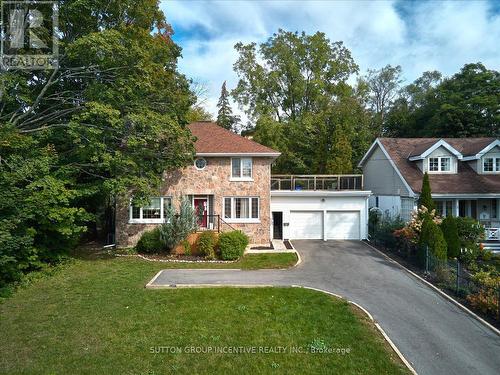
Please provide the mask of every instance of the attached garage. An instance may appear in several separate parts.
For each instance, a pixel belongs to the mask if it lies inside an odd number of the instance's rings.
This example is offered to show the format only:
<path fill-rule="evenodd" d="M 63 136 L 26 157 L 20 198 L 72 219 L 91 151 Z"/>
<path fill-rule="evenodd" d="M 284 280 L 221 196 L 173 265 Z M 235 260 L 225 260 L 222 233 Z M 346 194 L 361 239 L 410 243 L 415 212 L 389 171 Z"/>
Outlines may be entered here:
<path fill-rule="evenodd" d="M 290 216 L 289 231 L 294 238 L 313 239 L 323 239 L 323 211 L 291 211 Z"/>
<path fill-rule="evenodd" d="M 326 224 L 325 228 L 326 232 L 326 239 L 332 239 L 359 240 L 361 239 L 360 232 L 360 211 L 327 211 L 326 216 Z"/>
<path fill-rule="evenodd" d="M 367 239 L 368 215 L 368 197 L 372 194 L 368 191 L 271 191 L 271 209 L 273 220 L 271 227 L 273 238 L 293 239 L 354 240 Z"/>

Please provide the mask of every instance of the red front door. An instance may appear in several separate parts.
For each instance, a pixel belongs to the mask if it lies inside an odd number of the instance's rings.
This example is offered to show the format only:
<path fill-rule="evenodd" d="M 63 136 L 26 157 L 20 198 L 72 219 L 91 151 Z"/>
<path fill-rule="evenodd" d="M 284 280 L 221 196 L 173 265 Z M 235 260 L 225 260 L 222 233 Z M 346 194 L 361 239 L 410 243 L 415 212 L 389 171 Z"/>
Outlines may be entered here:
<path fill-rule="evenodd" d="M 195 212 L 198 217 L 198 225 L 203 228 L 207 228 L 207 198 L 194 198 L 194 206 Z"/>

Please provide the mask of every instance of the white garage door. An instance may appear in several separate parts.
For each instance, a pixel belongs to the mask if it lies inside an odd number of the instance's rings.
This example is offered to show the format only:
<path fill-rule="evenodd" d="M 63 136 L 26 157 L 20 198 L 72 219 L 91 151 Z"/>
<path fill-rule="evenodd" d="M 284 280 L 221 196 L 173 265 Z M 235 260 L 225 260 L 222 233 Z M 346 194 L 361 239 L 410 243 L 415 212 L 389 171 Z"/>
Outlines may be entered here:
<path fill-rule="evenodd" d="M 290 239 L 322 239 L 323 215 L 323 211 L 290 211 L 290 218 L 289 229 Z"/>
<path fill-rule="evenodd" d="M 359 212 L 350 212 L 332 211 L 328 211 L 326 217 L 326 235 L 327 239 L 345 239 L 360 240 L 360 223 Z"/>

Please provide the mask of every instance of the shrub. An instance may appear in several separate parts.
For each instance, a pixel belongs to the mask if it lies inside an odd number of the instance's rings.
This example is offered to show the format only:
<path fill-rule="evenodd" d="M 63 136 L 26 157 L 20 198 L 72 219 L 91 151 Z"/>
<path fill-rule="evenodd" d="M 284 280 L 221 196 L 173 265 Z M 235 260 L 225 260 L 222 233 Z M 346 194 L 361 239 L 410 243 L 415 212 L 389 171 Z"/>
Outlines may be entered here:
<path fill-rule="evenodd" d="M 166 216 L 166 222 L 160 226 L 160 237 L 166 248 L 170 251 L 182 241 L 191 233 L 197 230 L 198 226 L 195 212 L 191 205 L 190 201 L 185 197 L 181 198 L 180 210 L 178 214 L 175 214 L 174 208 L 170 207 L 166 210 L 165 218 Z"/>
<path fill-rule="evenodd" d="M 426 172 L 424 175 L 422 183 L 421 194 L 419 200 L 419 206 L 423 206 L 427 208 L 429 212 L 435 209 L 435 204 L 432 198 L 432 196 L 428 173 Z"/>
<path fill-rule="evenodd" d="M 160 252 L 165 250 L 165 244 L 161 241 L 159 228 L 154 229 L 143 233 L 140 238 L 135 247 L 136 251 L 140 253 L 153 253 Z"/>
<path fill-rule="evenodd" d="M 184 255 L 190 256 L 192 253 L 192 249 L 191 245 L 187 239 L 182 241 L 182 245 L 184 250 Z"/>
<path fill-rule="evenodd" d="M 201 255 L 203 255 L 210 259 L 215 259 L 215 247 L 217 244 L 217 238 L 216 234 L 212 231 L 204 231 L 199 237 L 197 241 L 197 248 Z"/>
<path fill-rule="evenodd" d="M 225 232 L 220 234 L 219 239 L 219 247 L 221 258 L 224 260 L 233 260 L 237 259 L 243 255 L 245 249 L 249 242 L 248 236 L 242 232 L 237 230 L 238 231 Z"/>
<path fill-rule="evenodd" d="M 445 240 L 447 244 L 447 253 L 449 258 L 455 258 L 459 257 L 460 253 L 460 239 L 458 233 L 457 223 L 455 218 L 451 216 L 447 216 L 442 222 L 441 227 Z"/>
<path fill-rule="evenodd" d="M 426 246 L 428 246 L 429 250 L 433 253 L 435 257 L 442 260 L 446 260 L 447 256 L 447 245 L 441 230 L 435 222 L 429 218 L 425 218 L 423 222 L 419 240 L 419 245 L 421 249 L 425 249 Z"/>
<path fill-rule="evenodd" d="M 458 235 L 462 246 L 466 245 L 470 243 L 478 243 L 484 238 L 485 230 L 484 226 L 474 219 L 469 217 L 455 217 L 457 227 Z"/>
<path fill-rule="evenodd" d="M 393 219 L 388 217 L 381 220 L 379 224 L 376 228 L 373 234 L 374 239 L 383 243 L 387 247 L 391 248 L 395 248 L 397 244 L 396 238 L 394 237 L 393 233 L 398 230 L 404 227 L 404 222 L 398 217 Z"/>

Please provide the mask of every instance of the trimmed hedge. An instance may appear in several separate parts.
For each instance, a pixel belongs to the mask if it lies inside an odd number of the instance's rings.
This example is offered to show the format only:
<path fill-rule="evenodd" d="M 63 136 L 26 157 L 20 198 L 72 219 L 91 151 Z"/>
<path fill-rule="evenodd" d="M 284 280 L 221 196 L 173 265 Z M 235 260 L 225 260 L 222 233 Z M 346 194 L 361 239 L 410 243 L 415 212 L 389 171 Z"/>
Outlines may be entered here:
<path fill-rule="evenodd" d="M 459 257 L 460 253 L 460 240 L 458 232 L 457 223 L 455 217 L 449 216 L 442 221 L 441 226 L 442 231 L 447 244 L 447 254 L 449 258 L 455 258 Z"/>
<path fill-rule="evenodd" d="M 161 241 L 160 236 L 160 231 L 158 227 L 154 229 L 143 233 L 140 238 L 135 247 L 136 251 L 140 253 L 154 253 L 161 252 L 165 250 L 165 244 Z"/>
<path fill-rule="evenodd" d="M 245 249 L 249 242 L 249 239 L 247 235 L 241 231 L 237 230 L 236 231 L 226 232 L 220 234 L 219 239 L 219 245 L 220 255 L 223 260 L 234 260 L 240 258 L 243 254 Z"/>
<path fill-rule="evenodd" d="M 447 260 L 447 244 L 443 235 L 443 233 L 437 224 L 433 220 L 429 218 L 425 218 L 423 222 L 419 241 L 419 245 L 422 250 L 428 245 L 430 251 L 433 253 L 436 258 L 443 260 Z"/>
<path fill-rule="evenodd" d="M 215 247 L 217 244 L 217 238 L 216 234 L 212 231 L 205 231 L 200 234 L 197 241 L 197 249 L 200 254 L 205 256 L 210 259 L 215 259 Z"/>

